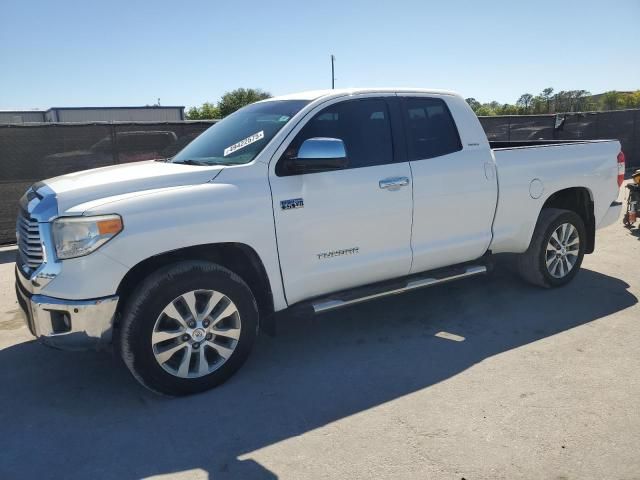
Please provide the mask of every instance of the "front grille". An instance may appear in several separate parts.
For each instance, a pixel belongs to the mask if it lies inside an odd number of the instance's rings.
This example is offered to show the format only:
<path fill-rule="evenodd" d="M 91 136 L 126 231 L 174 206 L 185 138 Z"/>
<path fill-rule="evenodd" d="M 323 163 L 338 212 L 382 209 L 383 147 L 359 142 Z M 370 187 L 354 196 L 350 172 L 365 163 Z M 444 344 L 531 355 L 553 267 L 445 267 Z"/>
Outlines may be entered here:
<path fill-rule="evenodd" d="M 28 217 L 26 213 L 21 212 L 18 218 L 17 225 L 17 235 L 20 257 L 23 264 L 27 266 L 30 270 L 34 270 L 40 266 L 43 262 L 43 252 L 38 221 Z"/>

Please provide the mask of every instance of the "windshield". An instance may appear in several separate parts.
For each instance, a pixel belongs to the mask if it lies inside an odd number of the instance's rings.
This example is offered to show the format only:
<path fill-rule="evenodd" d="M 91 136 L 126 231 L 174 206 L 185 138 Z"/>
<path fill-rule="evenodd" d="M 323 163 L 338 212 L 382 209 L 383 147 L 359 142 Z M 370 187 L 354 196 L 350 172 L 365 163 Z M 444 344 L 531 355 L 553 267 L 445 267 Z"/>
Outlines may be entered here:
<path fill-rule="evenodd" d="M 283 100 L 281 101 L 270 101 L 252 104 L 241 109 L 220 121 L 208 129 L 172 158 L 172 163 L 185 163 L 199 165 L 210 165 L 219 164 L 232 165 L 249 163 L 256 157 L 282 127 L 301 109 L 310 102 L 302 100 Z"/>

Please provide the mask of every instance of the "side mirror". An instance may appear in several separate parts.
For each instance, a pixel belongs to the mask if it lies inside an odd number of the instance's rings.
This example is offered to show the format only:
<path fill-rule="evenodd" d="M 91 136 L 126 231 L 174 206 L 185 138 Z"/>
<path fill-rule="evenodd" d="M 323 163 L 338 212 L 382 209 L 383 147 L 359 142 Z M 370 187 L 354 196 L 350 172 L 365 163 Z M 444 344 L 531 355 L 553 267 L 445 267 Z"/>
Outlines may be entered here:
<path fill-rule="evenodd" d="M 342 140 L 334 138 L 326 138 L 319 137 L 307 139 L 303 142 L 299 149 L 296 157 L 287 160 L 286 165 L 289 172 L 294 173 L 309 173 L 336 170 L 345 168 L 348 164 L 345 146 Z"/>

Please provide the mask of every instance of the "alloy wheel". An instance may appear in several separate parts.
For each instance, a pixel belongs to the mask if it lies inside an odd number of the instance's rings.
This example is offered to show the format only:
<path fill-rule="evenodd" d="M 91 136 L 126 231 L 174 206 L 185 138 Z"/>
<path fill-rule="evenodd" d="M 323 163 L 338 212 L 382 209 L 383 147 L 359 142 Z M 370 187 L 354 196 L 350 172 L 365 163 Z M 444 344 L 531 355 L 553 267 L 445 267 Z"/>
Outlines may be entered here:
<path fill-rule="evenodd" d="M 241 331 L 241 320 L 239 312 L 234 302 L 222 293 L 212 290 L 193 290 L 176 297 L 162 310 L 155 323 L 151 338 L 153 353 L 158 364 L 168 373 L 181 378 L 196 378 L 208 375 L 222 366 L 231 356 L 237 347 Z"/>
<path fill-rule="evenodd" d="M 570 223 L 563 223 L 555 229 L 548 241 L 546 251 L 545 260 L 547 269 L 550 275 L 556 278 L 563 278 L 571 272 L 575 265 L 578 259 L 580 247 L 580 240 L 578 231 L 575 226 Z"/>

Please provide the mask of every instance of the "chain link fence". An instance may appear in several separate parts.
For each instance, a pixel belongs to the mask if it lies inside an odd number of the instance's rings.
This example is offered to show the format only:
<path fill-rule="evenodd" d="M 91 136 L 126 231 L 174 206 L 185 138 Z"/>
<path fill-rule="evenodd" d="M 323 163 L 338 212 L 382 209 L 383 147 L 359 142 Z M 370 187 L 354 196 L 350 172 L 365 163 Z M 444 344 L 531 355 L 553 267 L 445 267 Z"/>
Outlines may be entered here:
<path fill-rule="evenodd" d="M 15 223 L 19 199 L 30 185 L 40 180 L 86 169 L 172 156 L 215 122 L 192 122 L 164 123 L 116 123 L 0 125 L 0 244 L 15 242 Z"/>
<path fill-rule="evenodd" d="M 172 156 L 215 122 L 202 121 L 168 123 L 113 123 L 65 124 L 0 125 L 0 244 L 15 242 L 15 221 L 19 199 L 30 185 L 40 180 L 85 169 Z M 505 116 L 479 117 L 490 141 L 545 140 L 620 139 L 626 156 L 628 170 L 640 168 L 640 110 L 625 110 L 621 111 L 578 113 L 556 115 Z"/>

